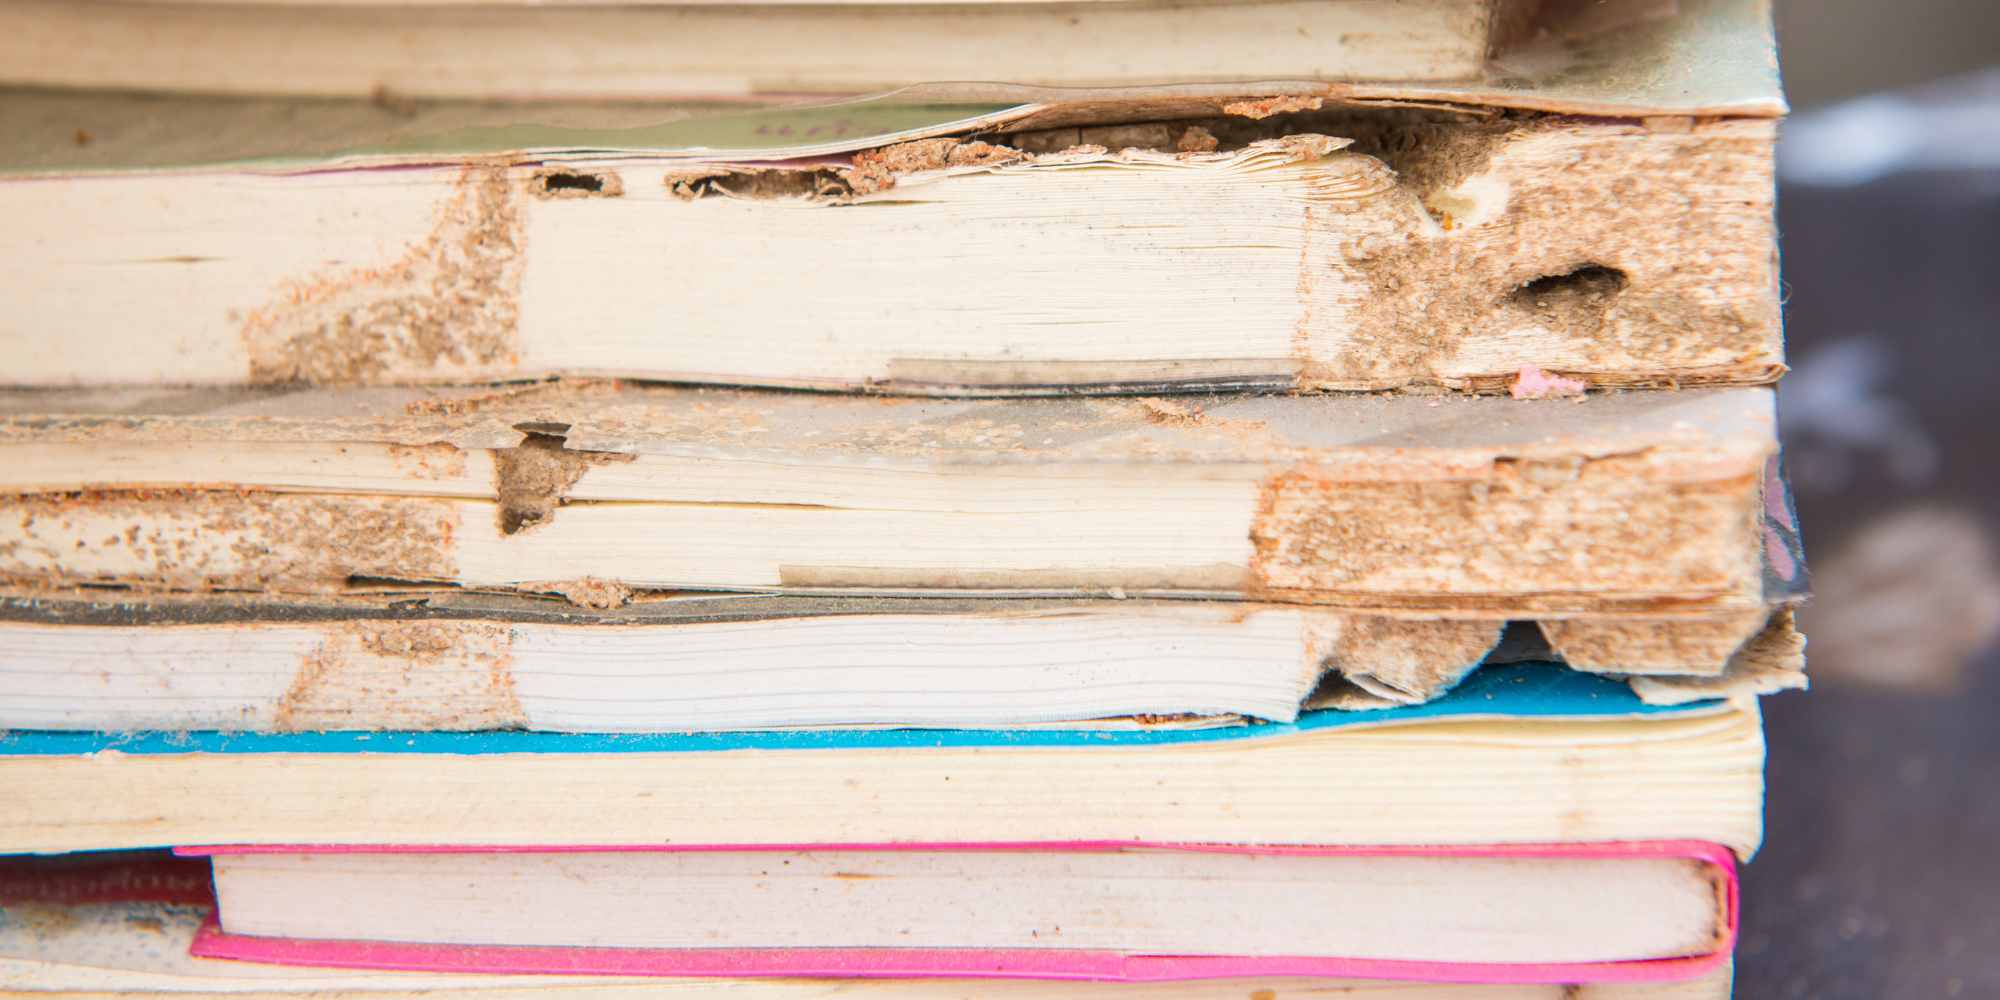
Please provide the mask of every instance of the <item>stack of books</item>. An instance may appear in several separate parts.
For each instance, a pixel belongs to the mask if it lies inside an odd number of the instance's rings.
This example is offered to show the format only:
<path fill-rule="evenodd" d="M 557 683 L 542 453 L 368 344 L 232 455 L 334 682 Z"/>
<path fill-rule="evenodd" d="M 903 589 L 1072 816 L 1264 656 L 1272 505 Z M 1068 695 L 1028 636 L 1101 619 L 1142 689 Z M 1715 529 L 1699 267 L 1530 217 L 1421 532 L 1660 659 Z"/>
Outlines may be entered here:
<path fill-rule="evenodd" d="M 0 351 L 0 854 L 0 989 L 35 995 L 972 997 L 1726 997 L 1737 920 L 1736 866 L 1761 840 L 1761 695 L 1803 686 L 1803 565 L 1781 476 L 1770 385 L 1783 371 L 1770 168 L 1779 97 L 1765 1 L 1353 0 L 723 4 L 18 3 L 0 6 L 0 171 Z"/>

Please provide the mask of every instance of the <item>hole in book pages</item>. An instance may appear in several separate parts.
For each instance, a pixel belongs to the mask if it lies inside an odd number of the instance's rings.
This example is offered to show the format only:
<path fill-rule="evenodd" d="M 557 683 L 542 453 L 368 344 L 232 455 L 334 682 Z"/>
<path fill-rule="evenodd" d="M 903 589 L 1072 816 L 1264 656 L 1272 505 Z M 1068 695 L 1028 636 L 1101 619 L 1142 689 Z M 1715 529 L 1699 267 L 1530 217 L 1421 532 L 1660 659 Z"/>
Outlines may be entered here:
<path fill-rule="evenodd" d="M 618 197 L 623 195 L 622 181 L 617 174 L 610 172 L 595 172 L 552 168 L 538 171 L 530 182 L 530 192 L 541 198 Z"/>
<path fill-rule="evenodd" d="M 581 463 L 580 456 L 568 463 L 561 435 L 530 431 L 520 446 L 495 455 L 497 487 L 501 500 L 499 515 L 501 534 L 512 535 L 546 520 L 561 500 L 560 491 L 575 479 L 569 465 Z"/>
<path fill-rule="evenodd" d="M 1542 276 L 1526 282 L 1509 296 L 1518 305 L 1541 311 L 1558 311 L 1577 306 L 1602 306 L 1629 284 L 1628 275 L 1616 268 L 1592 263 L 1579 266 L 1566 273 Z"/>
<path fill-rule="evenodd" d="M 841 200 L 854 193 L 852 184 L 837 171 L 829 169 L 773 169 L 722 170 L 711 173 L 669 176 L 666 183 L 672 195 L 685 201 L 712 197 L 731 197 L 757 200 L 766 199 L 801 198 L 817 200 Z"/>
<path fill-rule="evenodd" d="M 603 178 L 594 175 L 565 173 L 546 176 L 543 182 L 546 190 L 573 190 L 593 192 L 601 192 L 603 188 Z"/>
<path fill-rule="evenodd" d="M 510 536 L 544 523 L 566 502 L 568 492 L 592 465 L 631 461 L 633 456 L 627 454 L 574 451 L 567 448 L 566 437 L 570 425 L 558 422 L 525 422 L 514 426 L 525 435 L 519 446 L 497 450 L 493 453 L 496 497 L 499 501 L 498 525 L 502 536 Z"/>
<path fill-rule="evenodd" d="M 1487 655 L 1485 663 L 1493 664 L 1542 661 L 1551 662 L 1556 661 L 1558 656 L 1536 620 L 1512 620 L 1505 624 L 1499 643 Z"/>

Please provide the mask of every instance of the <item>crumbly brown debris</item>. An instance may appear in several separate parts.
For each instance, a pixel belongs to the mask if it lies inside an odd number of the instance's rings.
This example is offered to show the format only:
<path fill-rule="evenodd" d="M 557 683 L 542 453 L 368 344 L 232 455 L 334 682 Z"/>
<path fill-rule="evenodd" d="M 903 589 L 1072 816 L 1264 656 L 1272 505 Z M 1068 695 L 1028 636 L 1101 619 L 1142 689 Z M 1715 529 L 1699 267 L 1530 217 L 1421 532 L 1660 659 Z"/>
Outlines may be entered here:
<path fill-rule="evenodd" d="M 28 590 L 52 590 L 84 585 L 121 584 L 143 589 L 323 592 L 341 590 L 353 576 L 416 581 L 451 581 L 455 576 L 456 505 L 420 498 L 285 494 L 249 491 L 149 490 L 35 495 L 11 500 L 0 529 L 0 578 Z"/>
<path fill-rule="evenodd" d="M 556 594 L 573 605 L 598 610 L 609 610 L 622 607 L 631 602 L 635 594 L 633 589 L 615 581 L 591 577 L 574 580 L 524 584 L 517 588 L 524 592 Z"/>
<path fill-rule="evenodd" d="M 1219 147 L 1219 139 L 1211 132 L 1202 126 L 1188 126 L 1175 141 L 1174 147 L 1177 151 L 1197 153 L 1216 151 Z"/>
<path fill-rule="evenodd" d="M 558 409 L 567 402 L 579 396 L 605 396 L 619 392 L 623 384 L 615 380 L 582 378 L 565 378 L 551 381 L 499 386 L 470 393 L 454 393 L 415 400 L 405 405 L 404 411 L 409 417 L 428 419 L 465 417 L 492 409 L 516 408 L 546 401 L 553 408 Z"/>
<path fill-rule="evenodd" d="M 433 379 L 506 367 L 516 360 L 524 229 L 509 170 L 499 165 L 469 165 L 461 171 L 429 234 L 409 246 L 398 259 L 377 267 L 340 267 L 283 285 L 267 304 L 248 313 L 239 331 L 250 359 L 249 381 L 260 383 L 360 384 Z"/>
<path fill-rule="evenodd" d="M 1223 114 L 1258 120 L 1282 114 L 1305 111 L 1316 111 L 1322 108 L 1324 101 L 1319 96 L 1285 95 L 1227 103 L 1222 106 Z"/>
<path fill-rule="evenodd" d="M 1253 598 L 1388 607 L 1409 603 L 1539 610 L 1520 606 L 1525 598 L 1541 598 L 1582 611 L 1607 600 L 1665 599 L 1706 602 L 1751 598 L 1759 592 L 1758 537 L 1761 472 L 1688 482 L 1663 481 L 1643 454 L 1586 459 L 1498 460 L 1485 475 L 1463 478 L 1362 481 L 1307 464 L 1280 471 L 1264 481 L 1251 533 Z"/>
<path fill-rule="evenodd" d="M 327 625 L 324 640 L 303 658 L 293 682 L 275 710 L 271 727 L 277 731 L 310 731 L 344 729 L 435 730 L 465 731 L 524 727 L 527 721 L 514 686 L 510 653 L 511 631 L 504 624 L 469 621 L 406 622 L 363 621 Z"/>
<path fill-rule="evenodd" d="M 995 165 L 1023 160 L 1029 155 L 1018 148 L 955 138 L 938 138 L 913 141 L 856 153 L 846 178 L 855 194 L 873 193 L 894 187 L 899 175 L 958 167 Z"/>
<path fill-rule="evenodd" d="M 1318 357 L 1308 328 L 1299 339 L 1305 386 L 1323 389 L 1380 388 L 1439 380 L 1459 390 L 1508 391 L 1519 364 L 1496 363 L 1494 372 L 1441 377 L 1439 367 L 1457 362 L 1469 333 L 1487 336 L 1522 328 L 1546 329 L 1564 345 L 1558 357 L 1585 356 L 1588 366 L 1547 361 L 1550 368 L 1587 375 L 1594 386 L 1767 381 L 1783 370 L 1775 361 L 1777 319 L 1770 212 L 1770 134 L 1765 123 L 1719 122 L 1680 135 L 1559 120 L 1473 124 L 1414 124 L 1358 140 L 1353 148 L 1389 163 L 1404 194 L 1370 209 L 1376 224 L 1343 232 L 1301 261 L 1302 269 L 1334 267 L 1359 278 L 1364 287 L 1343 313 L 1347 339 L 1336 356 Z M 1495 178 L 1482 195 L 1465 195 L 1461 185 L 1477 175 Z M 1304 276 L 1301 283 L 1308 295 L 1317 276 Z"/>
<path fill-rule="evenodd" d="M 1196 403 L 1160 397 L 1142 397 L 1133 401 L 1139 406 L 1144 417 L 1149 423 L 1174 426 L 1191 426 L 1201 424 L 1205 418 L 1204 410 Z"/>
<path fill-rule="evenodd" d="M 415 478 L 431 480 L 451 479 L 465 474 L 467 466 L 466 452 L 448 443 L 433 443 L 422 445 L 386 445 L 388 451 L 398 470 Z"/>

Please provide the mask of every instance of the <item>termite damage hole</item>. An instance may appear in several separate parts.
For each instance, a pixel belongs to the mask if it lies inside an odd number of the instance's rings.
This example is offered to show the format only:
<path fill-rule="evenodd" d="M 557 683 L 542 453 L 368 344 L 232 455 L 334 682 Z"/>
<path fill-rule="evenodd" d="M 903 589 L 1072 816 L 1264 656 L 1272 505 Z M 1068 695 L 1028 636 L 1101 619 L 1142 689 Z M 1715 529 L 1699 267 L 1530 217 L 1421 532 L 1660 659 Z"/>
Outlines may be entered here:
<path fill-rule="evenodd" d="M 513 425 L 525 436 L 518 446 L 493 451 L 499 532 L 506 537 L 546 524 L 567 501 L 569 492 L 591 466 L 633 461 L 632 454 L 575 450 L 566 446 L 570 425 L 565 423 L 532 422 Z"/>
<path fill-rule="evenodd" d="M 1563 311 L 1580 308 L 1598 311 L 1629 284 L 1628 276 L 1620 269 L 1592 263 L 1583 265 L 1561 274 L 1547 275 L 1525 282 L 1508 296 L 1514 304 L 1539 311 Z"/>
<path fill-rule="evenodd" d="M 564 425 L 557 434 L 538 429 L 546 425 L 520 425 L 526 438 L 516 447 L 493 452 L 500 533 L 504 536 L 513 535 L 547 521 L 589 464 L 587 456 L 566 449 L 563 433 L 569 429 Z"/>
<path fill-rule="evenodd" d="M 798 198 L 838 200 L 853 194 L 853 187 L 840 171 L 829 169 L 741 169 L 667 177 L 667 185 L 671 194 L 684 201 L 723 196 L 750 199 Z"/>
<path fill-rule="evenodd" d="M 617 197 L 623 194 L 622 180 L 616 173 L 583 171 L 571 169 L 550 168 L 535 172 L 530 184 L 530 192 L 541 198 L 568 198 Z"/>

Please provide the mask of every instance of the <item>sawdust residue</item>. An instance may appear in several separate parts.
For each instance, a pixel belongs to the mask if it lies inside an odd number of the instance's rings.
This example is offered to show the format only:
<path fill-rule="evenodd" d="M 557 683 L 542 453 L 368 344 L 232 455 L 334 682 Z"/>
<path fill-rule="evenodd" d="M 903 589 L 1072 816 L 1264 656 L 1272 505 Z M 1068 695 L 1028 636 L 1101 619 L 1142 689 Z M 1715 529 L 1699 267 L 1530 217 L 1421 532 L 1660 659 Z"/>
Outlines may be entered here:
<path fill-rule="evenodd" d="M 1590 382 L 1763 381 L 1776 376 L 1777 316 L 1772 252 L 1770 138 L 1767 125 L 1736 122 L 1709 124 L 1685 134 L 1646 134 L 1643 129 L 1553 120 L 1475 125 L 1414 124 L 1377 136 L 1361 136 L 1353 148 L 1391 164 L 1406 194 L 1383 204 L 1363 225 L 1323 237 L 1327 259 L 1359 281 L 1360 289 L 1338 313 L 1344 320 L 1328 356 L 1305 357 L 1304 384 L 1314 389 L 1387 388 L 1431 382 L 1480 391 L 1506 391 L 1524 362 L 1591 375 Z M 1545 345 L 1526 358 L 1506 343 Z"/>
<path fill-rule="evenodd" d="M 1174 150 L 1184 153 L 1204 153 L 1217 151 L 1220 144 L 1219 139 L 1208 129 L 1198 125 L 1186 127 L 1174 142 Z"/>
<path fill-rule="evenodd" d="M 270 725 L 277 731 L 373 730 L 456 731 L 521 728 L 528 722 L 513 683 L 510 628 L 499 623 L 456 621 L 417 622 L 365 621 L 327 625 L 324 640 L 302 658 L 295 678 L 276 708 Z"/>
<path fill-rule="evenodd" d="M 248 312 L 240 332 L 250 359 L 249 381 L 261 383 L 370 384 L 492 374 L 514 364 L 518 356 L 519 293 L 523 269 L 523 224 L 509 171 L 500 165 L 466 165 L 438 210 L 431 233 L 409 246 L 397 260 L 378 267 L 343 267 L 284 285 L 267 304 Z"/>
<path fill-rule="evenodd" d="M 1316 111 L 1322 108 L 1324 101 L 1319 96 L 1285 95 L 1225 103 L 1220 110 L 1227 115 L 1259 120 L 1282 114 L 1305 111 Z"/>
<path fill-rule="evenodd" d="M 386 445 L 388 454 L 398 471 L 414 478 L 428 480 L 443 480 L 464 476 L 467 468 L 467 457 L 463 450 L 447 443 L 435 443 L 423 445 Z"/>
<path fill-rule="evenodd" d="M 855 193 L 865 194 L 894 188 L 899 175 L 959 167 L 990 166 L 1025 160 L 1030 154 L 1012 147 L 948 137 L 914 141 L 855 153 L 845 177 Z"/>
<path fill-rule="evenodd" d="M 557 413 L 561 407 L 583 400 L 618 395 L 624 388 L 624 383 L 612 379 L 564 378 L 543 382 L 499 386 L 471 392 L 451 392 L 408 402 L 404 408 L 405 415 L 415 418 L 441 418 L 464 417 L 490 410 L 503 409 L 519 415 L 512 418 L 514 423 L 526 422 L 527 414 L 521 408 L 539 404 Z"/>
<path fill-rule="evenodd" d="M 1141 397 L 1133 401 L 1143 419 L 1149 423 L 1167 426 L 1200 426 L 1207 417 L 1202 408 L 1193 402 L 1157 397 Z"/>
<path fill-rule="evenodd" d="M 1495 461 L 1485 474 L 1465 478 L 1357 481 L 1305 463 L 1275 473 L 1262 484 L 1252 530 L 1252 598 L 1393 606 L 1404 600 L 1485 609 L 1513 608 L 1520 599 L 1559 596 L 1579 606 L 1610 598 L 1627 601 L 1650 596 L 1678 600 L 1718 600 L 1760 593 L 1761 568 L 1757 554 L 1761 472 L 1684 482 L 1669 481 L 1644 453 L 1632 455 Z"/>
<path fill-rule="evenodd" d="M 421 498 L 288 494 L 248 491 L 148 490 L 37 495 L 15 499 L 0 523 L 0 577 L 31 590 L 120 583 L 142 589 L 325 592 L 342 590 L 351 577 L 450 582 L 457 574 L 454 546 L 456 507 L 452 502 Z"/>
<path fill-rule="evenodd" d="M 635 593 L 631 588 L 615 581 L 591 577 L 572 580 L 521 584 L 517 589 L 524 592 L 556 594 L 573 605 L 598 610 L 616 609 L 630 603 Z"/>

